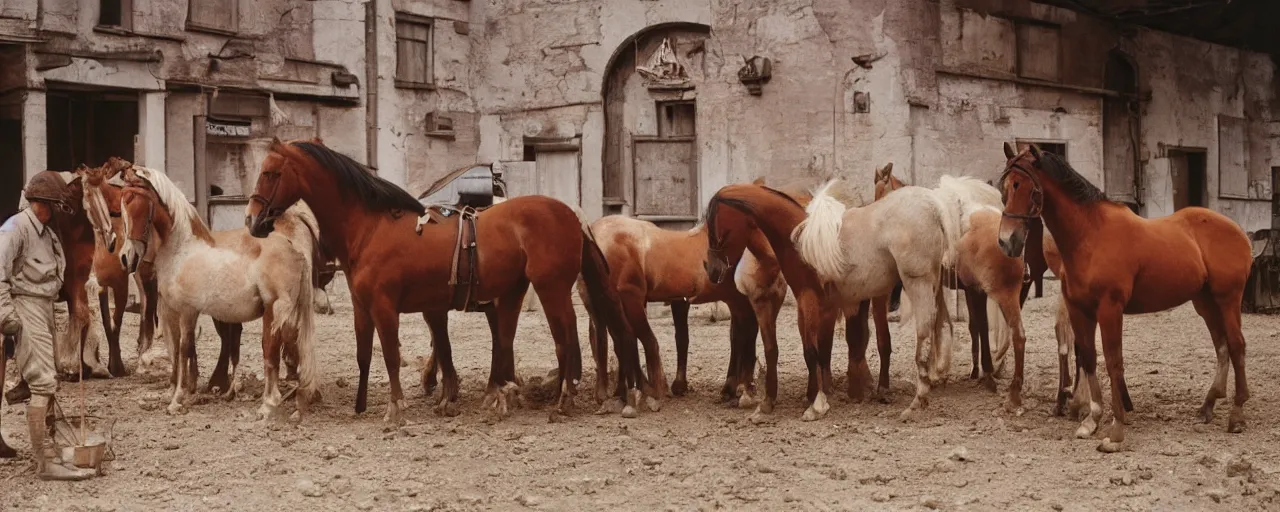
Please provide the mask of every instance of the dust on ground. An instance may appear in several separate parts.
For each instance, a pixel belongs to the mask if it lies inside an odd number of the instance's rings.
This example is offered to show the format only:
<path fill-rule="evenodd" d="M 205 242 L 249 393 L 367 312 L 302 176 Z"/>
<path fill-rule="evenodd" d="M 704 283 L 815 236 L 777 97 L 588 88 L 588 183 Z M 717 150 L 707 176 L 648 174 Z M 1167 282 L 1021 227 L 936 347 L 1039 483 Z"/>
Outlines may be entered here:
<path fill-rule="evenodd" d="M 72 510 L 238 509 L 393 510 L 568 509 L 579 506 L 631 510 L 753 509 L 762 510 L 932 509 L 951 510 L 1280 509 L 1280 449 L 1277 335 L 1280 317 L 1244 316 L 1252 397 L 1246 406 L 1247 432 L 1228 435 L 1225 425 L 1230 399 L 1220 401 L 1214 423 L 1201 426 L 1194 417 L 1212 378 L 1214 356 L 1208 333 L 1190 304 L 1165 313 L 1126 318 L 1124 357 L 1135 409 L 1126 452 L 1108 455 L 1094 450 L 1099 441 L 1074 439 L 1075 422 L 1051 415 L 1056 389 L 1056 349 L 1052 326 L 1057 286 L 1048 281 L 1044 298 L 1030 299 L 1023 314 L 1028 331 L 1025 415 L 1016 416 L 1003 411 L 1007 378 L 996 396 L 969 381 L 968 330 L 960 323 L 950 385 L 937 391 L 921 420 L 903 424 L 897 417 L 912 397 L 914 340 L 905 325 L 891 324 L 894 337 L 892 403 L 853 404 L 838 396 L 825 420 L 802 423 L 806 374 L 791 305 L 780 317 L 780 391 L 775 423 L 756 426 L 745 420 L 749 412 L 718 404 L 728 356 L 727 322 L 711 322 L 705 314 L 691 317 L 690 396 L 668 400 L 662 410 L 632 419 L 593 415 L 593 368 L 584 343 L 585 377 L 578 400 L 579 413 L 560 423 L 549 423 L 547 411 L 532 403 L 497 423 L 480 406 L 490 360 L 490 335 L 482 314 L 452 314 L 450 329 L 463 391 L 460 417 L 437 417 L 424 397 L 414 365 L 401 370 L 408 401 L 405 427 L 391 430 L 382 422 L 389 391 L 379 352 L 374 356 L 369 412 L 353 415 L 357 371 L 350 301 L 341 278 L 330 287 L 337 314 L 317 317 L 317 350 L 324 401 L 301 425 L 255 423 L 256 395 L 229 402 L 205 396 L 183 416 L 165 415 L 167 377 L 159 372 L 87 383 L 89 413 L 114 418 L 115 456 L 103 477 L 80 483 L 39 482 L 29 475 L 29 460 L 0 461 L 0 507 Z M 532 311 L 522 316 L 516 347 L 518 373 L 524 377 L 544 375 L 556 365 L 546 320 Z M 429 354 L 429 335 L 420 315 L 403 315 L 400 333 L 406 358 Z M 242 371 L 261 375 L 260 322 L 245 325 Z M 24 408 L 5 405 L 4 436 L 26 454 Z M 208 317 L 201 319 L 199 354 L 205 379 L 216 359 L 218 341 Z M 653 319 L 670 379 L 674 377 L 674 333 L 669 314 Z M 129 314 L 123 337 L 132 369 L 138 316 Z M 837 389 L 844 388 L 845 349 L 838 341 L 833 355 Z M 586 317 L 579 308 L 579 336 L 585 341 Z M 75 385 L 63 384 L 63 397 L 74 397 Z"/>

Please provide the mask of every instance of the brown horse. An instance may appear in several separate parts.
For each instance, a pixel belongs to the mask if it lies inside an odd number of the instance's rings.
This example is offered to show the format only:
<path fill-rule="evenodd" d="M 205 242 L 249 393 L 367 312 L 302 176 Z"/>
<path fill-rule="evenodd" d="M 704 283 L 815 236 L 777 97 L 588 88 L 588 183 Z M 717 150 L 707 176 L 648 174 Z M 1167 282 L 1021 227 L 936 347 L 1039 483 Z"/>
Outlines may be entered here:
<path fill-rule="evenodd" d="M 63 285 L 58 301 L 67 301 L 69 320 L 67 335 L 55 343 L 56 355 L 55 360 L 59 362 L 81 360 L 67 377 L 73 379 L 88 377 L 110 377 L 110 371 L 99 364 L 96 347 L 91 350 L 84 346 L 90 325 L 89 300 L 85 286 L 92 272 L 96 248 L 94 231 L 83 205 L 84 185 L 79 175 L 67 180 L 71 173 L 59 173 L 60 177 L 68 181 L 68 197 L 72 215 L 56 215 L 54 225 L 59 236 L 66 260 Z M 84 353 L 82 357 L 73 353 Z"/>
<path fill-rule="evenodd" d="M 729 369 L 721 395 L 722 400 L 734 406 L 751 407 L 756 404 L 752 394 L 757 329 L 763 338 L 766 351 L 776 351 L 776 322 L 786 291 L 776 259 L 763 234 L 755 233 L 748 244 L 750 250 L 738 264 L 734 279 L 712 284 L 700 264 L 709 245 L 706 224 L 687 231 L 665 230 L 650 222 L 614 214 L 595 220 L 591 228 L 612 270 L 611 274 L 630 323 L 644 347 L 649 377 L 660 390 L 665 390 L 665 381 L 656 338 L 648 322 L 645 305 L 650 302 L 670 303 L 676 333 L 677 375 L 671 386 L 673 395 L 682 396 L 687 392 L 688 314 L 690 305 L 722 301 L 728 306 L 731 316 Z M 596 326 L 596 317 L 584 284 L 579 282 L 579 291 L 592 319 L 590 331 L 592 353 L 597 363 L 597 379 L 606 379 L 607 332 Z M 661 396 L 648 397 L 650 410 L 657 410 Z"/>
<path fill-rule="evenodd" d="M 1040 217 L 1056 242 L 1063 262 L 1062 292 L 1067 301 L 1078 361 L 1083 368 L 1090 393 L 1090 416 L 1077 432 L 1081 438 L 1091 435 L 1101 414 L 1101 391 L 1096 375 L 1095 329 L 1100 326 L 1107 368 L 1111 381 L 1113 420 L 1110 432 L 1098 447 L 1104 453 L 1121 450 L 1125 439 L 1126 411 L 1132 409 L 1124 374 L 1122 340 L 1124 315 L 1164 311 L 1191 301 L 1207 325 L 1217 353 L 1217 372 L 1200 411 L 1201 421 L 1211 422 L 1216 401 L 1224 396 L 1229 363 L 1235 373 L 1235 395 L 1227 426 L 1228 432 L 1243 432 L 1245 425 L 1243 406 L 1249 397 L 1245 369 L 1245 342 L 1241 328 L 1241 301 L 1252 263 L 1251 244 L 1242 229 L 1228 217 L 1204 208 L 1185 208 L 1167 217 L 1150 220 L 1137 216 L 1126 206 L 1106 200 L 1102 192 L 1072 169 L 1062 157 L 1033 146 L 1019 153 L 1006 143 L 1007 167 L 999 180 L 1006 204 L 998 242 L 1007 255 L 1021 255 L 1026 241 L 1028 219 Z"/>
<path fill-rule="evenodd" d="M 802 416 L 803 420 L 810 421 L 822 418 L 830 407 L 824 396 L 833 391 L 830 362 L 835 323 L 841 310 L 828 299 L 828 287 L 823 284 L 811 266 L 803 261 L 791 242 L 791 233 L 806 217 L 804 207 L 788 194 L 768 187 L 752 184 L 736 184 L 721 188 L 710 200 L 706 212 L 708 243 L 706 270 L 713 284 L 722 282 L 747 249 L 753 234 L 758 230 L 764 234 L 777 258 L 786 281 L 796 298 L 799 330 L 808 373 L 807 399 L 809 407 Z M 776 355 L 766 351 L 766 394 L 752 419 L 761 419 L 761 414 L 771 414 L 777 395 Z M 865 389 L 871 377 L 864 360 L 860 369 L 850 368 L 851 388 Z M 850 353 L 865 353 L 866 336 L 861 336 L 862 347 L 850 347 Z"/>
<path fill-rule="evenodd" d="M 1021 307 L 1026 298 L 1023 260 L 1021 256 L 1012 258 L 1004 255 L 993 240 L 1000 224 L 999 209 L 993 204 L 967 215 L 967 229 L 957 246 L 957 258 L 955 274 L 944 280 L 946 285 L 964 292 L 969 315 L 972 363 L 970 377 L 991 391 L 996 390 L 989 334 L 994 322 L 1003 322 L 1005 328 L 999 334 L 1008 333 L 1015 353 L 1015 373 L 1010 385 L 1007 409 L 1020 412 L 1022 383 L 1024 379 L 1024 357 L 1025 335 L 1022 328 Z M 906 185 L 893 175 L 891 163 L 877 170 L 875 180 L 875 199 L 879 200 L 889 193 Z M 887 323 L 887 296 L 875 300 L 881 305 L 873 309 L 879 335 L 881 322 Z M 993 188 L 989 202 L 998 202 Z M 888 338 L 887 328 L 883 335 Z"/>
<path fill-rule="evenodd" d="M 478 302 L 495 302 L 497 330 L 486 399 L 499 415 L 505 415 L 517 387 L 512 347 L 524 295 L 532 284 L 540 300 L 555 339 L 558 368 L 558 413 L 568 412 L 583 370 L 571 294 L 581 272 L 609 329 L 620 342 L 615 345 L 628 402 L 637 399 L 642 381 L 638 360 L 638 348 L 610 280 L 607 264 L 576 212 L 563 202 L 544 196 L 516 197 L 478 213 L 474 226 L 474 272 L 459 281 L 453 251 L 441 249 L 459 247 L 460 214 L 422 225 L 419 233 L 417 219 L 427 211 L 412 195 L 373 174 L 349 157 L 329 149 L 318 140 L 285 142 L 274 140 L 262 164 L 255 191 L 246 212 L 251 234 L 266 237 L 277 214 L 298 201 L 314 204 L 322 238 L 345 272 L 353 300 L 360 376 L 355 411 L 364 412 L 374 329 L 379 333 L 391 390 L 386 420 L 398 424 L 404 400 L 400 382 L 399 317 L 400 312 L 428 312 L 437 315 Z M 433 339 L 433 354 L 444 372 L 443 401 L 456 401 L 458 383 L 446 339 Z M 463 283 L 479 281 L 465 290 L 468 305 L 454 306 L 454 282 Z"/>
<path fill-rule="evenodd" d="M 123 246 L 124 233 L 121 218 L 121 187 L 107 182 L 127 167 L 128 162 L 113 157 L 101 168 L 80 167 L 77 171 L 84 183 L 84 207 L 97 234 L 97 249 L 94 256 L 93 272 L 102 286 L 99 303 L 109 348 L 109 369 L 113 375 L 124 375 L 127 371 L 123 363 L 119 345 L 124 313 L 128 303 L 130 275 L 121 264 L 119 251 Z M 156 308 L 158 299 L 154 271 L 146 264 L 133 276 L 142 296 L 142 315 L 137 343 L 140 366 L 144 364 L 143 356 L 152 346 L 157 319 Z M 111 308 L 110 298 L 114 298 L 114 312 Z"/>

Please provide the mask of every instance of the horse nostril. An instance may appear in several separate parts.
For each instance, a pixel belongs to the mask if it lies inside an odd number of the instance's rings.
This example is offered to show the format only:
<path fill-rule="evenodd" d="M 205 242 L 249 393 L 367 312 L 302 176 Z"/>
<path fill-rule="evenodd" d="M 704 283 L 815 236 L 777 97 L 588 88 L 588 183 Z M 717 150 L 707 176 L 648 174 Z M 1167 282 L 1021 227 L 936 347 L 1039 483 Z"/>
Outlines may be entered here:
<path fill-rule="evenodd" d="M 998 245 L 1001 250 L 1007 254 L 1009 253 L 1009 243 L 1004 239 L 1002 238 L 998 240 Z"/>

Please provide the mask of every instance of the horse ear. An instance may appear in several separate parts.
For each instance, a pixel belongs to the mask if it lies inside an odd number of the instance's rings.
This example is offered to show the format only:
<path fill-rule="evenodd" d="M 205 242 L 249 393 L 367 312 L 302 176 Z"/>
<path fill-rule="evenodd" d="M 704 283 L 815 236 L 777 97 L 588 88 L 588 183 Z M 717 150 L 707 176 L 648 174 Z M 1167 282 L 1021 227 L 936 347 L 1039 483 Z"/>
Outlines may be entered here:
<path fill-rule="evenodd" d="M 1030 147 L 1031 154 L 1039 161 L 1042 157 L 1040 148 L 1035 144 L 1031 144 Z"/>
<path fill-rule="evenodd" d="M 312 142 L 318 145 L 324 146 L 324 143 L 321 137 L 317 136 L 312 138 Z"/>
<path fill-rule="evenodd" d="M 892 174 L 892 170 L 893 164 L 890 162 L 885 165 L 877 170 L 876 175 L 876 182 L 887 180 Z"/>
<path fill-rule="evenodd" d="M 762 186 L 766 184 L 765 179 L 762 175 L 754 180 L 753 179 L 752 184 L 755 185 Z"/>
<path fill-rule="evenodd" d="M 1014 148 L 1009 142 L 1005 142 L 1003 148 L 1004 146 L 1004 151 L 1006 158 L 1011 159 L 1015 157 L 1017 153 Z"/>
<path fill-rule="evenodd" d="M 269 151 L 277 153 L 283 153 L 285 149 L 285 143 L 281 141 L 278 137 L 273 136 L 272 140 L 268 148 Z"/>

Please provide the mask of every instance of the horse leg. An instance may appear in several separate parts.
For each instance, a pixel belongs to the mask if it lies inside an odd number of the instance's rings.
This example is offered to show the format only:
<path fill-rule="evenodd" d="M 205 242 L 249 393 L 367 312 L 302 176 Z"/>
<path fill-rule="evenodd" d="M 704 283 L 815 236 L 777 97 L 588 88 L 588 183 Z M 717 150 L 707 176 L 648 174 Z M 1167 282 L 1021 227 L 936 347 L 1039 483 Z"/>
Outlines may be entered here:
<path fill-rule="evenodd" d="M 932 359 L 937 356 L 933 353 L 934 347 L 932 341 L 938 314 L 937 307 L 941 293 L 938 287 L 938 279 L 925 277 L 904 282 L 905 291 L 911 304 L 917 338 L 915 359 L 917 370 L 917 379 L 916 392 L 912 401 L 899 417 L 903 420 L 910 420 L 917 416 L 917 412 L 928 407 L 928 397 L 932 384 L 933 366 Z"/>
<path fill-rule="evenodd" d="M 1226 386 L 1230 363 L 1230 359 L 1223 322 L 1217 304 L 1208 298 L 1198 298 L 1193 300 L 1196 311 L 1203 319 L 1210 334 L 1217 358 L 1215 376 L 1202 405 L 1198 415 L 1199 419 L 1204 423 L 1211 423 L 1213 418 L 1213 411 L 1217 400 L 1226 397 Z"/>
<path fill-rule="evenodd" d="M 382 353 L 390 385 L 390 398 L 387 411 L 384 415 L 383 421 L 397 427 L 401 425 L 400 410 L 406 406 L 403 395 L 402 387 L 399 377 L 400 365 L 400 348 L 398 336 L 399 320 L 399 314 L 393 305 L 384 301 L 373 305 L 369 312 L 373 325 L 377 332 L 381 345 Z M 362 386 L 368 373 L 362 367 Z"/>
<path fill-rule="evenodd" d="M 892 350 L 891 335 L 888 324 L 889 298 L 881 297 L 871 301 L 873 316 L 876 332 L 878 355 L 880 362 L 880 369 L 877 386 L 876 395 L 878 400 L 883 403 L 888 403 L 890 399 L 890 387 L 889 372 Z"/>
<path fill-rule="evenodd" d="M 647 396 L 645 400 L 646 405 L 652 412 L 658 412 L 661 407 L 661 400 L 666 398 L 669 393 L 661 359 L 659 346 L 647 318 L 646 309 L 646 302 L 642 294 L 628 293 L 621 293 L 623 305 L 628 316 L 628 320 L 644 349 L 646 365 L 650 382 L 645 392 Z"/>
<path fill-rule="evenodd" d="M 595 396 L 597 404 L 602 404 L 609 399 L 608 385 L 609 381 L 608 372 L 608 334 L 607 329 L 601 322 L 591 301 L 584 282 L 580 280 L 577 287 L 581 299 L 588 316 L 588 344 L 590 348 L 596 371 Z"/>
<path fill-rule="evenodd" d="M 120 345 L 120 335 L 122 327 L 124 311 L 127 301 L 127 280 L 126 278 L 123 294 L 117 286 L 103 286 L 99 296 L 99 307 L 108 344 L 109 354 L 108 370 L 113 376 L 118 377 L 127 375 L 128 371 L 123 362 Z M 115 312 L 111 311 L 108 295 L 115 295 Z"/>
<path fill-rule="evenodd" d="M 739 369 L 742 357 L 742 344 L 739 338 L 741 331 L 740 325 L 743 319 L 731 314 L 730 321 L 730 330 L 729 334 L 730 348 L 729 362 L 723 387 L 721 393 L 720 402 L 731 407 L 737 407 L 739 400 L 737 395 L 738 377 L 741 373 Z"/>
<path fill-rule="evenodd" d="M 1127 396 L 1123 360 L 1122 328 L 1123 322 L 1123 302 L 1104 301 L 1099 308 L 1098 322 L 1102 332 L 1102 341 L 1106 365 L 1111 384 L 1113 419 L 1110 431 L 1098 447 L 1099 451 L 1110 453 L 1122 450 L 1125 437 L 1126 414 L 1130 404 L 1123 397 Z"/>
<path fill-rule="evenodd" d="M 737 347 L 737 361 L 734 366 L 736 386 L 734 393 L 736 397 L 736 407 L 746 409 L 755 407 L 758 402 L 755 396 L 754 374 L 756 354 L 755 348 L 757 334 L 759 330 L 759 323 L 753 312 L 739 304 L 735 304 L 731 309 L 731 344 Z"/>
<path fill-rule="evenodd" d="M 357 359 L 359 370 L 359 378 L 354 413 L 360 414 L 367 410 L 367 394 L 368 380 L 372 355 L 372 344 L 374 332 L 374 322 L 369 307 L 360 305 L 361 301 L 353 297 L 354 328 L 356 337 Z"/>
<path fill-rule="evenodd" d="M 1088 413 L 1075 433 L 1077 438 L 1087 438 L 1093 435 L 1097 428 L 1102 415 L 1103 409 L 1101 403 L 1101 389 L 1096 376 L 1097 362 L 1096 331 L 1098 322 L 1092 311 L 1080 308 L 1068 303 L 1069 315 L 1074 339 L 1078 366 L 1084 373 L 1083 379 L 1087 379 L 1087 389 L 1080 391 L 1088 391 L 1089 398 Z"/>
<path fill-rule="evenodd" d="M 1020 306 L 1013 295 L 1013 290 L 1008 290 L 993 298 L 996 302 L 1012 336 L 1012 342 L 1014 353 L 1014 374 L 1009 387 L 1009 397 L 1005 409 L 1020 416 L 1024 412 L 1022 408 L 1022 394 L 1024 379 L 1025 349 L 1025 334 L 1022 323 Z M 984 364 L 990 364 L 989 352 L 984 352 Z"/>
<path fill-rule="evenodd" d="M 759 423 L 763 421 L 765 416 L 772 414 L 777 398 L 777 389 L 778 381 L 777 370 L 778 348 L 776 335 L 777 331 L 777 318 L 786 294 L 779 296 L 765 296 L 751 297 L 752 308 L 756 318 L 760 335 L 764 346 L 765 364 L 765 390 L 764 397 L 757 406 L 756 410 L 748 419 L 753 423 Z"/>
<path fill-rule="evenodd" d="M 870 334 L 868 323 L 871 309 L 870 300 L 859 303 L 857 314 L 846 316 L 846 340 L 849 352 L 849 362 L 847 372 L 847 395 L 851 401 L 860 403 L 866 399 L 867 392 L 872 387 L 870 370 L 866 357 L 867 348 L 869 344 Z"/>
<path fill-rule="evenodd" d="M 1246 344 L 1241 327 L 1241 313 L 1239 305 L 1242 299 L 1241 293 L 1235 293 L 1219 303 L 1228 352 L 1231 360 L 1235 378 L 1235 387 L 1232 407 L 1228 421 L 1228 433 L 1240 433 L 1244 431 L 1246 426 L 1243 411 L 1243 406 L 1250 396 L 1248 389 L 1245 368 L 1245 360 Z"/>
<path fill-rule="evenodd" d="M 496 300 L 498 336 L 494 338 L 491 362 L 491 373 L 484 400 L 483 405 L 491 408 L 495 419 L 505 418 L 514 407 L 518 405 L 518 386 L 515 375 L 513 346 L 516 329 L 523 300 L 528 288 L 528 282 L 518 284 L 510 293 Z M 561 362 L 561 369 L 565 367 Z"/>
<path fill-rule="evenodd" d="M 440 399 L 433 411 L 439 415 L 449 417 L 457 416 L 460 412 L 458 405 L 459 391 L 459 379 L 453 362 L 448 329 L 448 310 L 436 310 L 422 313 L 428 325 L 432 341 L 432 351 L 431 362 L 423 371 L 424 389 L 429 400 L 432 392 L 427 388 L 426 382 L 429 376 L 434 387 L 436 369 L 437 365 L 442 373 L 442 386 Z M 484 307 L 485 314 L 490 321 L 491 333 L 494 329 L 496 318 L 491 304 Z"/>
<path fill-rule="evenodd" d="M 690 305 L 689 301 L 679 300 L 671 301 L 671 309 L 674 328 L 677 354 L 677 375 L 671 386 L 671 393 L 675 396 L 685 396 L 689 389 L 687 379 L 687 366 L 689 342 L 688 316 Z"/>
<path fill-rule="evenodd" d="M 219 394 L 228 399 L 234 398 L 235 392 L 232 388 L 230 375 L 234 373 L 234 368 L 238 363 L 238 355 L 242 325 L 237 323 L 227 323 L 213 320 L 214 328 L 220 339 L 220 350 L 218 360 L 206 387 L 207 392 Z"/>
<path fill-rule="evenodd" d="M 966 304 L 970 314 L 969 325 L 971 340 L 972 367 L 970 379 L 980 379 L 979 384 L 993 392 L 996 390 L 989 341 L 989 326 L 987 320 L 987 294 L 976 287 L 966 287 L 965 292 Z"/>
<path fill-rule="evenodd" d="M 262 397 L 262 403 L 258 410 L 258 419 L 264 421 L 273 419 L 278 407 L 282 401 L 282 395 L 279 390 L 281 351 L 281 343 L 286 334 L 282 329 L 278 331 L 273 329 L 275 312 L 273 304 L 266 304 L 262 318 L 262 349 L 263 353 L 265 385 Z"/>
<path fill-rule="evenodd" d="M 1077 389 L 1072 390 L 1072 378 L 1069 365 L 1075 342 L 1065 297 L 1060 297 L 1056 311 L 1054 328 L 1058 349 L 1059 375 L 1059 384 L 1055 407 L 1053 414 L 1057 416 L 1064 416 L 1068 411 L 1068 401 L 1077 402 L 1081 397 L 1077 396 L 1079 383 L 1077 378 Z M 1078 361 L 1076 367 L 1079 372 Z"/>
<path fill-rule="evenodd" d="M 198 313 L 185 313 L 180 314 L 175 311 L 170 316 L 174 318 L 172 329 L 173 333 L 171 345 L 174 371 L 171 381 L 174 386 L 174 392 L 171 402 L 167 408 L 168 414 L 180 414 L 186 411 L 186 401 L 188 393 L 188 382 L 195 382 L 191 375 L 192 369 L 191 361 L 195 352 L 194 347 L 195 324 L 198 319 Z"/>
<path fill-rule="evenodd" d="M 540 287 L 535 286 L 535 291 L 542 305 L 555 345 L 559 371 L 553 396 L 557 397 L 553 414 L 568 415 L 573 408 L 574 399 L 582 376 L 581 348 L 578 342 L 577 322 L 572 302 L 572 281 L 562 288 L 555 283 L 547 283 Z"/>
<path fill-rule="evenodd" d="M 138 286 L 141 304 L 141 317 L 139 323 L 138 350 L 139 366 L 149 366 L 155 357 L 150 353 L 153 346 L 156 331 L 159 321 L 158 309 L 159 307 L 157 283 L 153 280 L 147 280 L 142 278 L 135 273 L 135 282 Z M 127 292 L 124 298 L 127 304 Z"/>
<path fill-rule="evenodd" d="M 839 311 L 832 308 L 823 309 L 822 305 L 814 303 L 811 307 L 811 313 L 803 317 L 802 339 L 805 343 L 805 356 L 809 372 L 809 387 L 810 405 L 802 415 L 802 421 L 812 421 L 823 418 L 830 408 L 827 395 L 831 389 L 829 364 L 835 325 Z"/>

